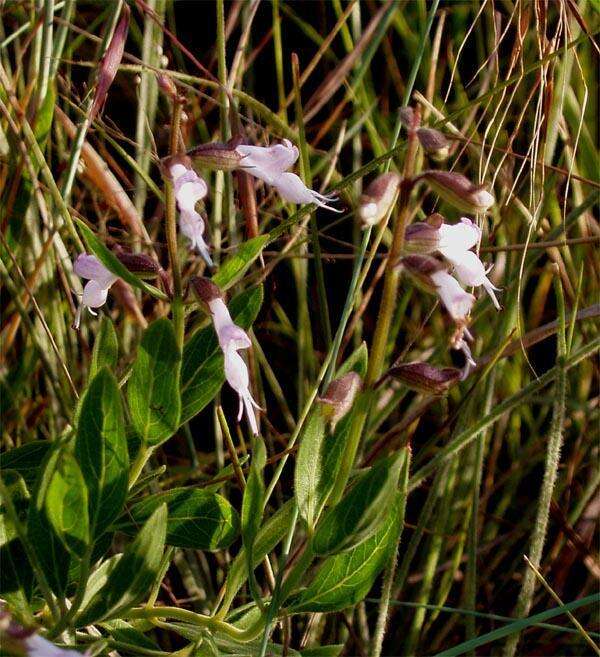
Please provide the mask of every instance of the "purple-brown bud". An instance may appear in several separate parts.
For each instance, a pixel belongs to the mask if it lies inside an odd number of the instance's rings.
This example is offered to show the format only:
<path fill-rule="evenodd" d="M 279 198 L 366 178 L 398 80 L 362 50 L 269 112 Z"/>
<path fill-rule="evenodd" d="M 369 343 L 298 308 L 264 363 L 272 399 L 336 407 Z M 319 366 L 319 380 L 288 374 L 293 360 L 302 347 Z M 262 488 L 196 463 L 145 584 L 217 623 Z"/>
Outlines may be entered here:
<path fill-rule="evenodd" d="M 200 302 L 207 305 L 212 301 L 216 299 L 223 299 L 223 294 L 219 287 L 209 278 L 193 276 L 190 281 L 194 292 Z"/>
<path fill-rule="evenodd" d="M 399 115 L 400 120 L 404 127 L 412 130 L 415 118 L 415 114 L 413 108 L 408 106 L 400 108 Z"/>
<path fill-rule="evenodd" d="M 243 158 L 241 154 L 237 152 L 236 148 L 237 144 L 227 144 L 215 142 L 206 144 L 202 144 L 187 152 L 187 155 L 195 161 L 198 165 L 217 170 L 229 171 L 238 169 Z"/>
<path fill-rule="evenodd" d="M 405 232 L 404 250 L 409 253 L 422 254 L 428 254 L 436 251 L 439 247 L 441 238 L 439 229 L 443 222 L 443 218 L 439 213 L 435 213 L 428 217 L 427 222 L 416 222 L 406 227 Z"/>
<path fill-rule="evenodd" d="M 173 81 L 170 76 L 162 72 L 156 73 L 156 75 L 158 86 L 162 93 L 174 100 L 179 100 L 179 95 L 177 89 Z"/>
<path fill-rule="evenodd" d="M 362 386 L 362 380 L 358 373 L 352 371 L 337 379 L 331 381 L 324 395 L 318 399 L 327 409 L 326 415 L 328 416 L 333 429 L 337 423 L 351 408 L 356 397 Z"/>
<path fill-rule="evenodd" d="M 127 4 L 123 4 L 121 11 L 121 15 L 110 42 L 100 63 L 95 94 L 89 117 L 90 125 L 93 120 L 100 109 L 104 104 L 110 87 L 116 75 L 123 56 L 125 44 L 127 38 L 130 15 L 131 12 Z"/>
<path fill-rule="evenodd" d="M 420 175 L 416 180 L 425 180 L 430 187 L 444 199 L 459 209 L 469 213 L 484 213 L 494 204 L 494 196 L 483 186 L 474 184 L 461 174 L 453 172 L 430 170 Z"/>
<path fill-rule="evenodd" d="M 400 259 L 399 264 L 411 277 L 418 286 L 427 292 L 432 293 L 436 293 L 437 287 L 431 277 L 435 273 L 441 271 L 447 271 L 448 267 L 447 265 L 434 257 L 429 255 L 415 255 L 404 256 Z"/>
<path fill-rule="evenodd" d="M 449 367 L 445 368 L 440 368 L 425 362 L 413 362 L 409 363 L 400 363 L 393 366 L 387 373 L 387 375 L 402 382 L 408 387 L 419 392 L 439 396 L 446 394 L 451 386 L 457 383 L 461 378 L 461 370 Z"/>
<path fill-rule="evenodd" d="M 159 263 L 146 254 L 140 253 L 131 253 L 116 249 L 115 254 L 119 260 L 129 271 L 138 275 L 142 278 L 155 278 L 161 273 L 162 269 Z"/>
<path fill-rule="evenodd" d="M 371 226 L 375 225 L 385 218 L 390 211 L 397 198 L 401 177 L 396 173 L 390 172 L 381 175 L 374 179 L 369 185 L 360 199 L 359 211 L 359 215 L 361 219 L 366 226 Z"/>
<path fill-rule="evenodd" d="M 418 140 L 425 151 L 434 161 L 442 161 L 448 158 L 450 144 L 446 137 L 440 131 L 430 128 L 419 128 L 417 131 Z"/>

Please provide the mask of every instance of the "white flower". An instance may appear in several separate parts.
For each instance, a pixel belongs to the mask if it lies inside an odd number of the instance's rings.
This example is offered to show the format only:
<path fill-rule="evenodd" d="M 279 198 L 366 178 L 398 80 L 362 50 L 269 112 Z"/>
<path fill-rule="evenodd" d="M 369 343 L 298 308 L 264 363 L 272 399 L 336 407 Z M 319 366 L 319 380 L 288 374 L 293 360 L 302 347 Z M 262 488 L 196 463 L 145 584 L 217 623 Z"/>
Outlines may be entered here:
<path fill-rule="evenodd" d="M 436 291 L 444 305 L 455 322 L 464 322 L 470 312 L 475 301 L 475 297 L 463 290 L 457 280 L 445 271 L 437 271 L 430 275 L 431 279 L 436 287 Z"/>
<path fill-rule="evenodd" d="M 341 211 L 327 205 L 336 195 L 323 195 L 307 187 L 297 175 L 286 171 L 296 162 L 298 155 L 298 148 L 285 138 L 282 143 L 266 147 L 247 145 L 238 145 L 235 150 L 242 158 L 240 166 L 253 176 L 276 188 L 283 199 L 293 203 L 313 203 L 319 206 L 337 212 Z"/>
<path fill-rule="evenodd" d="M 459 253 L 463 253 L 474 247 L 479 242 L 481 235 L 481 229 L 468 218 L 462 217 L 460 222 L 456 224 L 450 224 L 442 223 L 438 230 L 440 239 L 438 249 L 444 256 L 451 260 L 453 255 Z"/>
<path fill-rule="evenodd" d="M 233 342 L 235 350 L 250 348 L 251 342 L 246 332 L 238 326 L 234 324 L 226 304 L 222 298 L 215 298 L 208 302 L 208 304 L 221 349 L 225 352 L 225 349 Z"/>
<path fill-rule="evenodd" d="M 252 344 L 246 332 L 240 327 L 234 324 L 228 309 L 222 297 L 216 297 L 208 301 L 209 308 L 219 343 L 224 355 L 224 370 L 226 379 L 230 386 L 239 394 L 239 405 L 238 422 L 245 408 L 248 421 L 254 435 L 258 435 L 258 428 L 254 408 L 260 408 L 252 398 L 249 388 L 249 376 L 246 364 L 238 352 L 241 349 L 248 349 Z"/>
<path fill-rule="evenodd" d="M 248 421 L 253 434 L 258 435 L 258 428 L 254 408 L 260 408 L 253 399 L 249 390 L 249 379 L 248 370 L 246 364 L 238 352 L 236 347 L 235 340 L 230 340 L 224 350 L 224 369 L 226 378 L 230 386 L 238 393 L 239 399 L 239 409 L 237 418 L 239 423 L 245 408 Z"/>
<path fill-rule="evenodd" d="M 42 637 L 38 635 L 33 635 L 24 640 L 26 653 L 27 657 L 82 657 L 82 653 L 74 650 L 60 648 Z"/>
<path fill-rule="evenodd" d="M 191 248 L 197 248 L 200 254 L 209 266 L 213 264 L 209 254 L 208 247 L 203 237 L 205 229 L 204 221 L 195 208 L 196 203 L 207 195 L 208 189 L 206 182 L 192 169 L 179 162 L 175 162 L 168 168 L 173 181 L 177 205 L 180 211 L 179 226 L 181 231 L 190 241 Z"/>
<path fill-rule="evenodd" d="M 97 308 L 103 305 L 107 301 L 108 290 L 114 283 L 118 277 L 108 270 L 94 255 L 84 254 L 80 254 L 75 261 L 73 267 L 76 274 L 81 277 L 88 280 L 84 288 L 79 307 L 73 325 L 75 329 L 79 328 L 83 308 L 87 308 L 91 314 L 96 315 L 91 308 Z"/>
<path fill-rule="evenodd" d="M 493 291 L 499 291 L 491 282 L 487 277 L 487 273 L 483 264 L 477 255 L 471 251 L 467 251 L 461 254 L 452 254 L 452 257 L 446 256 L 450 262 L 454 265 L 454 270 L 458 279 L 462 285 L 476 287 L 482 285 L 491 298 L 498 311 L 501 307 Z"/>

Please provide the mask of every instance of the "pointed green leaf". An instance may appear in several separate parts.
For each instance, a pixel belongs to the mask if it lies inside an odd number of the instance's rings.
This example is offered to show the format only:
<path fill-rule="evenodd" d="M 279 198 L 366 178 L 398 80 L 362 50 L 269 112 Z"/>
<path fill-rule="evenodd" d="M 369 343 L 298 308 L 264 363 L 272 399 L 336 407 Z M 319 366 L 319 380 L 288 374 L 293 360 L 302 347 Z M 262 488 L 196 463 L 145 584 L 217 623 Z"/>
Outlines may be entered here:
<path fill-rule="evenodd" d="M 227 548 L 238 536 L 240 523 L 238 513 L 225 498 L 217 494 L 201 489 L 191 489 L 177 488 L 166 492 L 152 495 L 133 505 L 128 511 L 124 520 L 116 525 L 118 529 L 127 533 L 135 533 L 138 527 L 143 524 L 155 509 L 163 503 L 167 504 L 168 512 L 166 543 L 173 546 L 204 550 L 217 550 Z"/>
<path fill-rule="evenodd" d="M 237 282 L 244 274 L 253 261 L 259 256 L 265 245 L 269 242 L 270 236 L 268 234 L 255 237 L 239 245 L 235 254 L 229 256 L 219 268 L 213 279 L 214 283 L 219 286 L 222 290 L 226 290 Z"/>
<path fill-rule="evenodd" d="M 209 326 L 194 333 L 184 346 L 181 375 L 182 412 L 180 422 L 184 423 L 196 415 L 212 401 L 225 381 L 223 366 L 223 359 L 213 327 Z M 260 309 L 263 297 L 262 286 L 246 290 L 232 300 L 228 306 L 234 322 L 244 329 L 250 328 Z"/>
<path fill-rule="evenodd" d="M 13 449 L 4 453 L 0 454 L 0 469 L 5 470 L 9 469 L 14 470 L 22 476 L 27 486 L 30 488 L 34 485 L 38 477 L 43 463 L 52 444 L 50 441 L 40 440 L 36 440 Z"/>
<path fill-rule="evenodd" d="M 324 456 L 323 451 L 334 444 L 331 438 L 325 441 L 326 423 L 319 406 L 317 406 L 308 420 L 302 432 L 296 463 L 294 477 L 294 487 L 296 499 L 300 515 L 305 519 L 311 534 L 321 509 L 323 501 L 323 485 L 328 486 L 328 477 L 324 476 L 323 467 Z"/>
<path fill-rule="evenodd" d="M 129 461 L 121 397 L 117 382 L 106 367 L 99 371 L 91 382 L 82 400 L 75 443 L 75 450 L 88 490 L 90 529 L 93 536 L 99 536 L 119 515 L 125 502 L 128 486 Z"/>
<path fill-rule="evenodd" d="M 394 550 L 399 529 L 399 509 L 397 501 L 387 512 L 382 527 L 368 539 L 349 551 L 326 558 L 319 568 L 313 580 L 303 592 L 293 600 L 287 610 L 290 613 L 317 612 L 328 612 L 337 611 L 350 607 L 364 599 L 371 588 L 377 576 L 391 557 L 391 552 Z"/>
<path fill-rule="evenodd" d="M 104 585 L 91 599 L 89 603 L 79 614 L 76 619 L 76 625 L 80 627 L 115 617 L 144 600 L 148 595 L 159 572 L 165 540 L 167 523 L 167 507 L 163 504 L 155 510 L 130 546 L 126 550 L 114 568 L 108 576 Z"/>
<path fill-rule="evenodd" d="M 350 491 L 346 493 L 338 505 L 328 510 L 319 523 L 313 539 L 313 549 L 316 554 L 333 554 L 353 547 L 365 540 L 377 530 L 385 518 L 386 512 L 395 496 L 402 461 L 404 457 L 402 453 L 385 459 L 371 467 L 369 471 L 358 476 Z"/>
<path fill-rule="evenodd" d="M 88 494 L 84 479 L 75 457 L 68 450 L 63 449 L 49 482 L 45 500 L 45 506 L 47 517 L 54 530 L 69 552 L 80 558 L 84 556 L 90 540 L 88 510 Z"/>
<path fill-rule="evenodd" d="M 103 315 L 100 321 L 99 327 L 94 344 L 90 367 L 89 378 L 90 382 L 102 367 L 106 366 L 110 372 L 114 372 L 118 359 L 118 344 L 117 335 L 112 320 L 107 315 Z"/>
<path fill-rule="evenodd" d="M 70 559 L 69 553 L 57 535 L 47 516 L 45 501 L 49 485 L 61 456 L 61 450 L 52 444 L 41 467 L 40 475 L 36 484 L 30 504 L 27 523 L 27 534 L 50 586 L 53 592 L 60 596 L 64 596 L 67 584 Z"/>
<path fill-rule="evenodd" d="M 154 322 L 146 329 L 139 346 L 137 355 L 127 387 L 127 394 L 133 424 L 141 439 L 148 445 L 158 445 L 172 436 L 179 426 L 181 410 L 180 380 L 181 353 L 178 347 L 172 323 L 164 317 Z"/>

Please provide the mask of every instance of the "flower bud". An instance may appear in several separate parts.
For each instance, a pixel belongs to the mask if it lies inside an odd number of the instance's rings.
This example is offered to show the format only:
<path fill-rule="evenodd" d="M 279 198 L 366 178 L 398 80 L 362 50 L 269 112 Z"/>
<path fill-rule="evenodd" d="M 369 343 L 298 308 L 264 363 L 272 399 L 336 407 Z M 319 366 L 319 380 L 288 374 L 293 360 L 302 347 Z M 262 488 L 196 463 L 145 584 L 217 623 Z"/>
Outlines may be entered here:
<path fill-rule="evenodd" d="M 379 176 L 370 183 L 365 192 L 361 197 L 359 208 L 359 216 L 366 226 L 372 226 L 377 224 L 387 215 L 397 198 L 400 181 L 400 176 L 395 173 L 391 172 Z"/>
<path fill-rule="evenodd" d="M 207 305 L 212 301 L 216 299 L 223 299 L 223 294 L 219 287 L 209 278 L 195 276 L 191 278 L 190 282 L 197 297 L 201 302 Z"/>
<path fill-rule="evenodd" d="M 161 72 L 156 74 L 157 81 L 159 89 L 166 95 L 174 100 L 178 98 L 177 89 L 170 76 L 169 76 Z"/>
<path fill-rule="evenodd" d="M 435 161 L 443 161 L 448 157 L 450 144 L 446 137 L 439 131 L 431 128 L 419 128 L 417 131 L 417 136 L 421 145 L 427 154 Z"/>
<path fill-rule="evenodd" d="M 398 113 L 400 120 L 402 124 L 405 128 L 410 129 L 413 127 L 414 119 L 414 111 L 410 106 L 401 107 Z"/>
<path fill-rule="evenodd" d="M 430 187 L 444 199 L 459 209 L 471 213 L 484 213 L 494 204 L 494 196 L 483 186 L 474 184 L 461 174 L 452 172 L 429 170 L 417 177 L 426 181 Z"/>
<path fill-rule="evenodd" d="M 199 165 L 218 170 L 229 171 L 239 168 L 241 162 L 243 157 L 236 149 L 237 145 L 214 142 L 206 144 L 202 144 L 187 152 L 187 155 L 195 160 Z"/>
<path fill-rule="evenodd" d="M 140 253 L 129 253 L 119 249 L 114 252 L 119 260 L 129 271 L 138 275 L 142 278 L 154 278 L 159 275 L 162 269 L 159 263 L 146 254 Z"/>
<path fill-rule="evenodd" d="M 419 287 L 430 293 L 436 293 L 438 287 L 431 277 L 436 273 L 442 271 L 447 271 L 448 266 L 432 256 L 428 255 L 418 255 L 414 254 L 401 258 L 399 263 Z"/>
<path fill-rule="evenodd" d="M 337 379 L 331 381 L 323 397 L 319 397 L 319 401 L 327 407 L 326 414 L 329 418 L 333 429 L 337 423 L 351 408 L 355 398 L 362 386 L 362 380 L 358 373 L 352 371 Z"/>
<path fill-rule="evenodd" d="M 389 370 L 387 374 L 392 377 L 399 380 L 408 387 L 419 392 L 439 396 L 446 394 L 450 387 L 460 380 L 462 375 L 461 370 L 452 367 L 442 368 L 437 367 L 425 362 L 412 362 L 410 363 L 400 363 L 395 365 Z"/>
<path fill-rule="evenodd" d="M 409 253 L 422 254 L 427 254 L 435 251 L 439 248 L 441 241 L 441 235 L 440 228 L 443 223 L 443 218 L 439 213 L 434 213 L 428 218 L 426 222 L 416 222 L 408 226 L 405 230 L 404 250 Z"/>

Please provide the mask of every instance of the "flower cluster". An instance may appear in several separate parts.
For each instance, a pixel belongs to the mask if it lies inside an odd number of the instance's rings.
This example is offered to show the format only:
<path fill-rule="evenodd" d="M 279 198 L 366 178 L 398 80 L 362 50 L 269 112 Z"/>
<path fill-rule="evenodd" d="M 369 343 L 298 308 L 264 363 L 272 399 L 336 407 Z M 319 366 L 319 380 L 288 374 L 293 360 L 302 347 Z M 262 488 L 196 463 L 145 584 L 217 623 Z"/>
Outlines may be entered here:
<path fill-rule="evenodd" d="M 224 356 L 224 369 L 226 380 L 239 396 L 239 404 L 238 421 L 240 420 L 245 409 L 247 419 L 253 434 L 258 435 L 258 427 L 254 409 L 260 408 L 253 399 L 249 389 L 249 376 L 246 364 L 238 351 L 250 348 L 251 344 L 250 339 L 245 331 L 233 322 L 222 293 L 218 286 L 209 279 L 204 277 L 193 277 L 190 281 L 196 296 L 207 309 L 211 316 L 220 347 Z"/>

